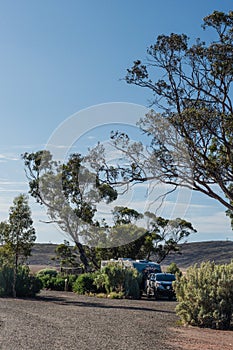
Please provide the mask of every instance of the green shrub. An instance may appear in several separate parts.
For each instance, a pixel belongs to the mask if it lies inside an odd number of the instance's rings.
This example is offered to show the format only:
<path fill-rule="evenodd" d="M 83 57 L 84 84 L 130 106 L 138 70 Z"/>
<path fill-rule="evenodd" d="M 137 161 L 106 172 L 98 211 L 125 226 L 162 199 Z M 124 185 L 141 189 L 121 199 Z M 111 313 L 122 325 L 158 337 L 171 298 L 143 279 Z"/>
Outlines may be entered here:
<path fill-rule="evenodd" d="M 94 279 L 94 282 L 93 282 L 97 289 L 97 292 L 100 293 L 107 293 L 106 286 L 107 282 L 108 284 L 108 279 L 106 274 L 100 272 L 98 273 L 97 273 Z"/>
<path fill-rule="evenodd" d="M 97 286 L 98 291 L 106 292 L 106 293 L 110 294 L 111 292 L 122 293 L 127 297 L 131 297 L 135 299 L 140 299 L 140 290 L 139 286 L 141 281 L 141 277 L 135 269 L 126 269 L 122 267 L 117 264 L 111 263 L 103 268 L 97 275 L 93 283 Z"/>
<path fill-rule="evenodd" d="M 178 315 L 180 316 L 182 323 L 195 326 L 212 328 L 217 329 L 230 329 L 233 313 L 233 263 L 226 265 L 216 265 L 210 262 L 202 263 L 200 267 L 194 266 L 188 269 L 185 276 L 178 277 L 174 285 L 177 299 L 179 303 L 176 309 Z"/>
<path fill-rule="evenodd" d="M 52 290 L 63 291 L 65 290 L 65 280 L 67 279 L 68 286 L 68 291 L 72 291 L 72 288 L 73 284 L 77 278 L 77 276 L 75 275 L 66 275 L 60 274 L 54 269 L 44 269 L 40 271 L 35 275 L 39 278 L 43 285 L 43 288 Z"/>
<path fill-rule="evenodd" d="M 173 262 L 167 267 L 166 272 L 167 273 L 171 273 L 176 275 L 177 276 L 182 276 L 182 272 L 181 271 L 177 265 L 177 264 Z"/>
<path fill-rule="evenodd" d="M 39 275 L 37 275 L 37 278 L 39 278 L 43 286 L 43 289 L 53 289 L 53 278 L 57 278 L 52 276 L 51 277 L 48 273 L 46 276 L 46 274 L 41 276 Z"/>
<path fill-rule="evenodd" d="M 113 291 L 120 292 L 122 292 L 124 288 L 125 274 L 125 269 L 122 267 L 113 263 L 106 266 L 102 269 L 102 272 L 105 276 L 105 286 L 107 293 L 109 293 Z"/>
<path fill-rule="evenodd" d="M 29 267 L 25 266 L 20 266 L 17 271 L 15 290 L 16 288 L 16 297 L 34 297 L 38 293 L 39 293 L 42 288 L 42 283 L 37 277 L 30 275 Z M 8 296 L 13 297 L 13 267 L 5 266 L 0 269 L 0 296 Z"/>
<path fill-rule="evenodd" d="M 39 293 L 43 286 L 39 278 L 36 277 L 31 275 L 28 267 L 20 267 L 18 270 L 16 281 L 16 296 L 19 297 L 33 297 L 38 293 Z"/>
<path fill-rule="evenodd" d="M 67 278 L 68 282 L 68 291 L 72 291 L 73 289 L 73 285 L 77 278 L 77 275 L 71 274 L 64 277 Z"/>
<path fill-rule="evenodd" d="M 0 268 L 0 295 L 1 297 L 6 296 L 12 296 L 13 294 L 13 289 L 12 291 L 13 285 L 13 268 L 10 267 L 6 265 L 5 265 Z"/>
<path fill-rule="evenodd" d="M 51 280 L 50 287 L 51 285 L 50 289 L 58 291 L 64 291 L 65 287 L 65 278 L 60 276 L 55 276 L 57 277 L 52 277 Z"/>
<path fill-rule="evenodd" d="M 140 283 L 140 279 L 141 279 L 136 270 L 132 269 L 125 269 L 124 276 L 125 274 L 124 285 L 124 292 L 126 297 L 130 297 L 134 299 L 139 299 L 140 297 L 140 289 L 139 287 Z"/>
<path fill-rule="evenodd" d="M 94 273 L 85 273 L 80 275 L 79 275 L 73 285 L 73 291 L 77 293 L 78 294 L 95 293 L 97 292 L 97 288 L 95 284 L 94 285 L 94 280 L 96 276 L 96 274 Z"/>
<path fill-rule="evenodd" d="M 58 273 L 57 270 L 50 268 L 46 268 L 44 269 L 43 269 L 37 272 L 36 276 L 39 277 L 48 276 L 52 277 L 56 277 Z"/>

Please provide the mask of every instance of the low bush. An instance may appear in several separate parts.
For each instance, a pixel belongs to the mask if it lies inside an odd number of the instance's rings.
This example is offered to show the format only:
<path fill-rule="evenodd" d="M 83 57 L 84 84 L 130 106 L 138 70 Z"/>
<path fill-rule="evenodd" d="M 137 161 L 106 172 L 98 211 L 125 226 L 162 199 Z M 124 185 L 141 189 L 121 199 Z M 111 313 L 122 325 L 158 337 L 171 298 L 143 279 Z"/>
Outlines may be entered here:
<path fill-rule="evenodd" d="M 39 278 L 43 285 L 43 289 L 47 289 L 59 291 L 64 291 L 65 289 L 65 280 L 67 280 L 67 290 L 72 292 L 73 284 L 77 278 L 77 276 L 75 275 L 69 275 L 59 274 L 56 270 L 52 269 L 44 269 L 40 271 L 35 275 Z"/>
<path fill-rule="evenodd" d="M 43 286 L 41 281 L 40 280 L 40 279 L 35 276 L 31 275 L 28 267 L 19 267 L 18 272 L 16 280 L 16 296 L 19 297 L 33 297 L 38 293 L 39 293 Z"/>
<path fill-rule="evenodd" d="M 28 266 L 19 266 L 16 278 L 16 283 L 15 288 L 17 297 L 34 297 L 38 293 L 39 293 L 42 288 L 42 284 L 39 278 L 31 275 Z M 13 279 L 14 277 L 13 268 L 8 266 L 3 266 L 0 270 L 0 296 L 6 296 L 13 297 Z"/>
<path fill-rule="evenodd" d="M 78 294 L 95 293 L 97 292 L 97 288 L 94 282 L 96 275 L 96 273 L 86 273 L 79 275 L 73 285 L 73 291 L 77 293 Z"/>
<path fill-rule="evenodd" d="M 232 324 L 231 325 L 233 314 L 233 263 L 224 265 L 217 265 L 210 262 L 202 263 L 200 267 L 194 266 L 189 268 L 184 276 L 179 276 L 174 284 L 177 299 L 179 303 L 176 309 L 177 313 L 180 317 L 183 324 L 187 324 L 195 326 L 226 330 L 231 328 Z"/>
<path fill-rule="evenodd" d="M 36 276 L 42 278 L 40 277 L 48 276 L 52 277 L 56 277 L 58 273 L 57 270 L 50 268 L 47 268 L 43 269 L 37 272 Z"/>
<path fill-rule="evenodd" d="M 3 265 L 0 269 L 0 297 L 7 296 L 12 296 L 13 294 L 13 268 L 10 267 L 6 265 Z"/>
<path fill-rule="evenodd" d="M 71 274 L 70 274 L 65 277 L 68 281 L 67 280 L 68 286 L 67 284 L 68 290 L 69 291 L 73 291 L 73 285 L 77 278 L 77 275 Z"/>
<path fill-rule="evenodd" d="M 140 291 L 141 277 L 137 272 L 136 270 L 132 269 L 125 269 L 124 273 L 125 277 L 124 284 L 124 293 L 126 297 L 129 297 L 135 299 L 139 299 L 140 297 Z"/>
<path fill-rule="evenodd" d="M 113 298 L 118 298 L 127 297 L 136 299 L 140 299 L 140 290 L 139 286 L 141 281 L 141 277 L 135 269 L 126 269 L 120 266 L 113 263 L 106 266 L 100 271 L 93 273 L 85 273 L 79 276 L 76 280 L 73 285 L 73 291 L 79 294 L 90 294 L 94 293 L 102 296 L 113 295 Z"/>
<path fill-rule="evenodd" d="M 141 277 L 135 269 L 126 269 L 118 265 L 111 263 L 103 268 L 100 272 L 97 273 L 94 283 L 99 291 L 109 294 L 112 292 L 121 293 L 126 297 L 130 297 L 136 299 L 140 299 L 140 291 Z"/>

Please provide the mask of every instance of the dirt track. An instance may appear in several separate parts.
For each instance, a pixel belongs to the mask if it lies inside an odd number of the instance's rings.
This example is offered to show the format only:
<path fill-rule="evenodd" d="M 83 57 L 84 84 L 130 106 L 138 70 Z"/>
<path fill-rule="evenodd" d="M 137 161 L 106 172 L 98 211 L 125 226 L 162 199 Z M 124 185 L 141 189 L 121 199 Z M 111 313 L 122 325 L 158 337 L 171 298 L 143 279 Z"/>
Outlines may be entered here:
<path fill-rule="evenodd" d="M 75 349 L 84 350 L 139 350 L 154 349 L 158 350 L 199 349 L 215 349 L 219 348 L 226 350 L 232 349 L 231 340 L 233 345 L 233 332 L 228 332 L 207 331 L 203 338 L 206 344 L 203 348 L 197 341 L 202 333 L 197 329 L 186 330 L 177 326 L 177 317 L 174 311 L 176 302 L 144 300 L 111 300 L 80 296 L 70 293 L 43 291 L 36 300 L 12 299 L 0 299 L 0 350 L 71 350 Z M 220 344 L 215 348 L 216 340 Z M 209 343 L 206 342 L 209 333 Z M 217 335 L 215 340 L 211 335 Z M 222 338 L 218 337 L 221 333 Z"/>

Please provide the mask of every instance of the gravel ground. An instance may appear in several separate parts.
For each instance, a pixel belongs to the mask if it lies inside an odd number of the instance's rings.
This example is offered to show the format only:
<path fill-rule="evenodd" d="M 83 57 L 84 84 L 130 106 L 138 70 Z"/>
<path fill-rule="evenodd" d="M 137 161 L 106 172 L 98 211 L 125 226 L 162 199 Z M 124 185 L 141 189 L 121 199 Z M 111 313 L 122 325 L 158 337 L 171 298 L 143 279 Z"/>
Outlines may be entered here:
<path fill-rule="evenodd" d="M 233 331 L 220 331 L 205 329 L 200 329 L 196 327 L 182 327 L 177 324 L 178 319 L 175 313 L 176 302 L 147 300 L 114 300 L 91 297 L 79 296 L 72 293 L 44 291 L 35 299 L 0 299 L 0 350 L 74 350 L 145 350 L 149 349 L 158 350 L 233 350 Z"/>
<path fill-rule="evenodd" d="M 135 350 L 152 349 L 165 350 L 174 349 L 173 345 L 167 343 L 166 339 L 171 339 L 176 336 L 176 330 L 169 330 L 176 325 L 177 318 L 174 311 L 176 302 L 144 300 L 114 300 L 91 297 L 79 296 L 72 293 L 44 291 L 35 300 L 6 298 L 0 300 L 0 350 L 36 350 L 59 349 L 100 350 Z"/>

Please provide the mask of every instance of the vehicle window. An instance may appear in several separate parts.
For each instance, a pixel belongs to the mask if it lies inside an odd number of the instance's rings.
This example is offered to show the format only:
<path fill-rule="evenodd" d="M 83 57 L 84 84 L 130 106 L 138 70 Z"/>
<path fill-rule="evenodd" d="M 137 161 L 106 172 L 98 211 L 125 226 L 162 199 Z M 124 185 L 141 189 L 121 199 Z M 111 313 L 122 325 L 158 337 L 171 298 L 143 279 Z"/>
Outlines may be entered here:
<path fill-rule="evenodd" d="M 174 275 L 158 274 L 156 276 L 156 280 L 159 281 L 167 281 L 165 282 L 172 281 L 170 282 L 175 281 L 175 277 Z"/>

